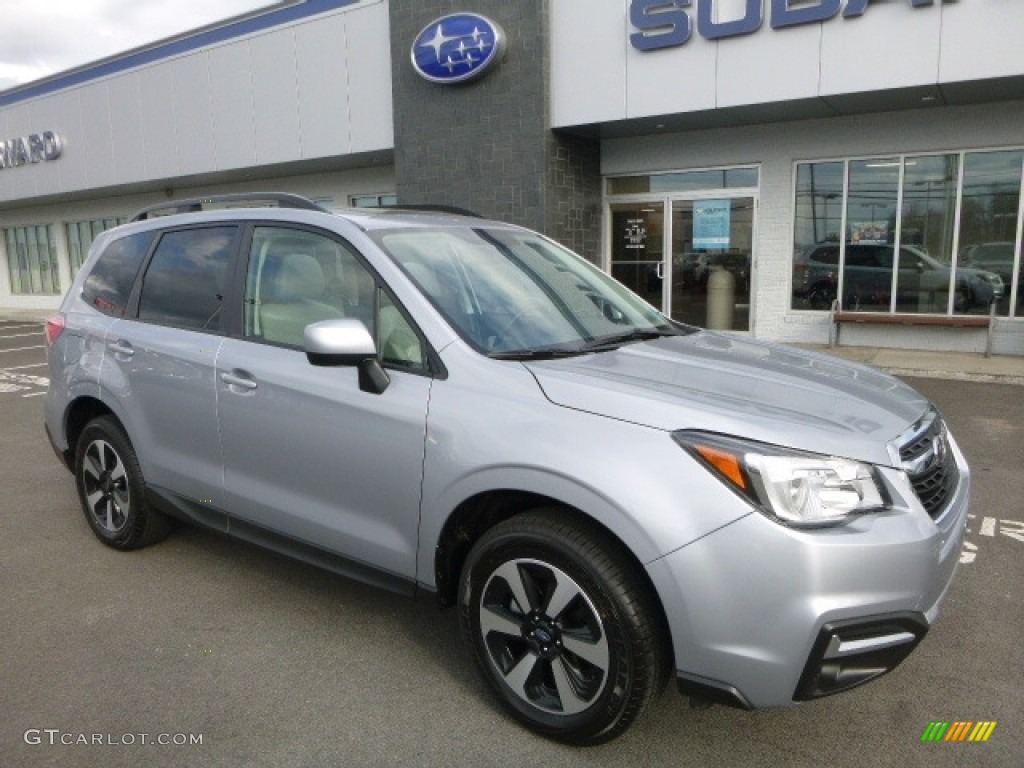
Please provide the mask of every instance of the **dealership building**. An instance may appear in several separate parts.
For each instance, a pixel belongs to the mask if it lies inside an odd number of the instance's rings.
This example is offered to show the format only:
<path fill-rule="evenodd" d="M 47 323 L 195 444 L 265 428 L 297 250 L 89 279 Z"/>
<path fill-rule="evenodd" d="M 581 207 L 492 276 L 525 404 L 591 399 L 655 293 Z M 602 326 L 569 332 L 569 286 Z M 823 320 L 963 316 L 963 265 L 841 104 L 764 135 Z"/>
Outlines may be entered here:
<path fill-rule="evenodd" d="M 329 209 L 386 204 L 455 206 L 539 230 L 599 265 L 677 320 L 772 340 L 819 343 L 829 340 L 832 306 L 879 321 L 843 325 L 843 344 L 963 351 L 983 351 L 988 333 L 958 320 L 993 315 L 995 352 L 1024 355 L 1024 298 L 1020 267 L 1024 214 L 1024 3 L 991 0 L 298 0 L 282 3 L 0 93 L 0 313 L 44 313 L 57 307 L 96 235 L 155 202 L 233 192 L 282 191 L 303 194 Z"/>

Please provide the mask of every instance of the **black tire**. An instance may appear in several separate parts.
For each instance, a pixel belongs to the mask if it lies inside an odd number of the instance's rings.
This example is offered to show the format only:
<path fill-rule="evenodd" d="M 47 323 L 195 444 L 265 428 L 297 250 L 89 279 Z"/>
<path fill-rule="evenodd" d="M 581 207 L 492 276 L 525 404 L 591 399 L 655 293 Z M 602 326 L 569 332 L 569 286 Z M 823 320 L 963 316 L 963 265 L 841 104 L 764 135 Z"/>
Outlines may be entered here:
<path fill-rule="evenodd" d="M 810 307 L 817 310 L 826 309 L 830 309 L 835 296 L 835 291 L 828 286 L 816 285 L 811 288 L 807 298 Z"/>
<path fill-rule="evenodd" d="M 492 527 L 472 548 L 460 578 L 460 623 L 464 639 L 472 650 L 480 672 L 514 716 L 537 733 L 560 741 L 579 745 L 598 744 L 619 736 L 642 712 L 663 683 L 668 661 L 662 638 L 662 621 L 637 566 L 609 534 L 585 519 L 557 508 L 522 514 Z M 529 610 L 520 605 L 516 594 L 531 604 Z"/>
<path fill-rule="evenodd" d="M 75 478 L 82 509 L 94 533 L 104 544 L 119 550 L 133 550 L 158 542 L 167 536 L 171 528 L 170 520 L 150 507 L 145 498 L 143 476 L 130 441 L 120 423 L 113 416 L 101 416 L 89 422 L 80 434 L 75 451 Z"/>

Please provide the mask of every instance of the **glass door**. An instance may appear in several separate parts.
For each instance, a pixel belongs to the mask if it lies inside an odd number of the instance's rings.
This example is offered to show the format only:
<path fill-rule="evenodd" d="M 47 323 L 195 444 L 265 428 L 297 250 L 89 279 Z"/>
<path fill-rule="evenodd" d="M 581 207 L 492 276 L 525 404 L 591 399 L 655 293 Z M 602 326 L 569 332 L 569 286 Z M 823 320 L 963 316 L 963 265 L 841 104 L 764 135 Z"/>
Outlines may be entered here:
<path fill-rule="evenodd" d="M 616 203 L 611 205 L 611 275 L 624 284 L 659 310 L 666 311 L 663 299 L 663 286 L 666 270 L 664 202 Z"/>
<path fill-rule="evenodd" d="M 747 196 L 708 199 L 674 200 L 671 210 L 671 261 L 662 269 L 669 274 L 670 286 L 667 313 L 677 321 L 717 330 L 750 331 L 750 299 L 755 198 Z"/>

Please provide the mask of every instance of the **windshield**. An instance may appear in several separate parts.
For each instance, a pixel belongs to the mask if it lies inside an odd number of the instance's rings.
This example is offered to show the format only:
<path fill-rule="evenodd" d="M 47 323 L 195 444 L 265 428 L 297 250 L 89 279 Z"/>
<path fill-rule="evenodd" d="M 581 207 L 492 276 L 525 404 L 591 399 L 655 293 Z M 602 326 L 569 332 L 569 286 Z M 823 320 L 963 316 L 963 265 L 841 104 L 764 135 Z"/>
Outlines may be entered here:
<path fill-rule="evenodd" d="M 525 230 L 467 228 L 389 230 L 373 233 L 378 244 L 397 262 L 463 338 L 480 352 L 496 357 L 578 354 L 618 343 L 686 332 L 637 296 L 583 259 L 541 236 Z"/>

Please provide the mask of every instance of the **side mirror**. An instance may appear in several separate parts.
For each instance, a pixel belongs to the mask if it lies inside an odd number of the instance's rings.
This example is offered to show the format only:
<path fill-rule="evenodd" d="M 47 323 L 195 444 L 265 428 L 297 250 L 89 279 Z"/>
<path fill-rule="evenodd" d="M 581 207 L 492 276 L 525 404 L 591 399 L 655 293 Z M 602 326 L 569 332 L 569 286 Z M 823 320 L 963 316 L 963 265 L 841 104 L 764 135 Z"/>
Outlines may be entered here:
<path fill-rule="evenodd" d="M 386 390 L 391 381 L 377 359 L 377 350 L 370 332 L 360 320 L 353 318 L 344 318 L 323 321 L 306 326 L 304 330 L 304 348 L 309 362 L 315 366 L 357 366 L 359 370 L 359 385 L 361 390 L 378 394 Z"/>

